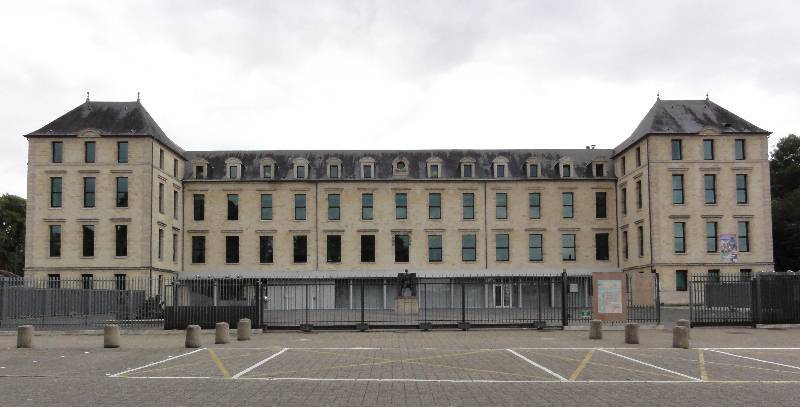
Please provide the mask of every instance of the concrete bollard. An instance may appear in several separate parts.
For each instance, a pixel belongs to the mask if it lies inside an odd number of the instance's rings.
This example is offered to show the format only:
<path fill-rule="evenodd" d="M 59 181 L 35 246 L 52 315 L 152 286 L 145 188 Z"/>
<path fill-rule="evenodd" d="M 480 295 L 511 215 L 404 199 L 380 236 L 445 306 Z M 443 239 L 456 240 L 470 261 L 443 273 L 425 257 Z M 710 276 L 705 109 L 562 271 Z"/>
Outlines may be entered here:
<path fill-rule="evenodd" d="M 200 326 L 196 325 L 189 325 L 186 329 L 186 333 L 185 348 L 200 348 L 200 335 L 201 331 Z"/>
<path fill-rule="evenodd" d="M 673 348 L 689 349 L 689 336 L 688 338 L 689 330 L 687 327 L 681 326 L 676 326 L 673 330 Z"/>
<path fill-rule="evenodd" d="M 639 323 L 627 323 L 625 326 L 625 344 L 639 344 Z"/>
<path fill-rule="evenodd" d="M 590 332 L 589 339 L 602 339 L 602 321 L 598 320 L 591 320 L 590 323 Z"/>
<path fill-rule="evenodd" d="M 112 325 L 104 325 L 104 348 L 116 348 L 120 347 L 120 329 L 118 325 Z"/>
<path fill-rule="evenodd" d="M 237 327 L 237 339 L 240 341 L 251 340 L 251 320 L 247 318 L 244 318 L 239 320 Z"/>
<path fill-rule="evenodd" d="M 18 326 L 17 331 L 18 335 L 17 340 L 17 348 L 33 348 L 33 339 L 34 329 L 33 325 L 21 325 L 23 326 Z"/>
<path fill-rule="evenodd" d="M 689 331 L 689 338 L 691 338 L 691 330 L 690 321 L 686 319 L 680 319 L 676 322 L 676 326 L 682 326 L 686 327 Z"/>
<path fill-rule="evenodd" d="M 215 340 L 215 344 L 228 344 L 230 337 L 229 324 L 226 322 L 216 322 Z"/>

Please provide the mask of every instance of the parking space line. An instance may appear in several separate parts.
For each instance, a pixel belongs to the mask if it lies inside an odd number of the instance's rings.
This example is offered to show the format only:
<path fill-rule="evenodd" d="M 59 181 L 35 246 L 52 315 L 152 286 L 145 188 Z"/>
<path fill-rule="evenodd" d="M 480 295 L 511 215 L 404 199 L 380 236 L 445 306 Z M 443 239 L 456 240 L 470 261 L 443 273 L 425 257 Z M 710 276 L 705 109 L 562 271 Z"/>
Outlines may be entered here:
<path fill-rule="evenodd" d="M 714 349 L 707 349 L 710 351 L 735 357 L 755 361 L 790 368 L 800 370 L 800 367 L 795 366 L 781 363 L 764 360 L 735 354 Z"/>
<path fill-rule="evenodd" d="M 231 376 L 229 372 L 226 368 L 221 360 L 213 349 L 208 349 L 211 358 L 222 375 L 226 378 L 231 378 Z"/>
<path fill-rule="evenodd" d="M 653 368 L 687 378 L 693 381 L 702 381 L 701 379 L 697 378 L 684 374 L 652 364 L 636 359 L 617 353 L 600 348 L 598 350 L 621 358 Z"/>
<path fill-rule="evenodd" d="M 699 349 L 698 352 L 698 358 L 701 380 L 705 381 L 709 381 L 708 376 L 705 364 L 705 360 L 704 356 L 703 349 Z"/>
<path fill-rule="evenodd" d="M 505 349 L 509 352 L 530 364 L 542 370 L 558 379 L 560 381 L 565 382 L 569 380 L 551 370 L 531 360 L 511 349 Z"/>
<path fill-rule="evenodd" d="M 122 372 L 117 373 L 108 377 L 117 377 L 136 371 L 167 362 L 186 356 L 205 350 L 207 348 L 200 348 L 195 350 L 175 356 L 172 356 L 162 360 L 155 362 L 142 366 L 126 370 Z"/>
<path fill-rule="evenodd" d="M 246 374 L 264 364 L 270 360 L 282 354 L 288 350 L 288 348 L 283 348 L 277 352 L 255 364 L 238 373 L 231 378 L 234 379 L 239 379 L 242 375 Z"/>
<path fill-rule="evenodd" d="M 592 349 L 586 355 L 574 372 L 572 374 L 568 380 L 575 381 L 577 378 L 586 367 L 591 359 L 595 351 L 596 350 Z"/>

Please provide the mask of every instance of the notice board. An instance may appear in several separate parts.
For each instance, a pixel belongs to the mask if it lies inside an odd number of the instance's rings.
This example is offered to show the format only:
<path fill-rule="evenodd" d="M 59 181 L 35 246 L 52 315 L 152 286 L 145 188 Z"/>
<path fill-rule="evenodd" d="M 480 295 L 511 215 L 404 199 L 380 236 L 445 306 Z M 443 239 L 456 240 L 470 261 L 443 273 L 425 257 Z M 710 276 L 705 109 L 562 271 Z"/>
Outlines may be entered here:
<path fill-rule="evenodd" d="M 592 302 L 594 318 L 603 321 L 623 321 L 627 320 L 627 291 L 625 274 L 621 272 L 597 272 L 592 274 L 593 294 Z"/>

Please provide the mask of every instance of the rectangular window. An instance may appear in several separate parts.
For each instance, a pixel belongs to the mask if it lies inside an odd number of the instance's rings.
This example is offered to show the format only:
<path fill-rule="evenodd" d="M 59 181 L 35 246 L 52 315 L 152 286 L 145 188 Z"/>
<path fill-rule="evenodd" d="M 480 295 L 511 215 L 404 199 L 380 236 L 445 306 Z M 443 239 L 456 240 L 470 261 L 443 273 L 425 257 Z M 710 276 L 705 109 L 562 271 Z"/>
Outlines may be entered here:
<path fill-rule="evenodd" d="M 495 234 L 496 250 L 496 261 L 509 261 L 509 234 Z"/>
<path fill-rule="evenodd" d="M 749 221 L 737 221 L 738 231 L 738 252 L 749 252 Z"/>
<path fill-rule="evenodd" d="M 640 147 L 636 147 L 635 151 L 636 165 L 637 167 L 641 166 L 641 151 Z"/>
<path fill-rule="evenodd" d="M 474 193 L 462 193 L 462 205 L 463 219 L 468 220 L 474 219 L 475 211 L 474 213 L 475 205 Z"/>
<path fill-rule="evenodd" d="M 540 219 L 541 215 L 541 200 L 540 193 L 529 193 L 529 219 Z"/>
<path fill-rule="evenodd" d="M 205 200 L 203 194 L 193 194 L 193 219 L 196 221 L 200 221 L 204 220 L 204 206 Z"/>
<path fill-rule="evenodd" d="M 673 222 L 673 237 L 674 241 L 673 245 L 673 249 L 675 253 L 686 253 L 685 222 Z"/>
<path fill-rule="evenodd" d="M 596 233 L 595 236 L 596 260 L 609 260 L 609 233 Z"/>
<path fill-rule="evenodd" d="M 716 204 L 716 176 L 713 174 L 704 174 L 704 202 L 707 204 Z"/>
<path fill-rule="evenodd" d="M 598 177 L 603 177 L 604 175 L 604 164 L 600 163 L 596 163 L 595 166 L 595 176 Z"/>
<path fill-rule="evenodd" d="M 507 219 L 508 217 L 507 197 L 507 193 L 496 193 L 495 201 L 496 205 L 496 219 Z"/>
<path fill-rule="evenodd" d="M 751 280 L 752 276 L 752 269 L 740 269 L 740 280 L 743 281 L 747 281 Z"/>
<path fill-rule="evenodd" d="M 127 288 L 127 275 L 125 274 L 114 274 L 114 279 L 115 287 L 114 285 L 115 290 L 122 291 L 126 290 Z"/>
<path fill-rule="evenodd" d="M 115 225 L 115 257 L 123 257 L 127 256 L 127 225 Z"/>
<path fill-rule="evenodd" d="M 682 160 L 682 141 L 679 139 L 674 139 L 672 140 L 671 141 L 671 154 L 672 160 Z"/>
<path fill-rule="evenodd" d="M 128 206 L 128 177 L 116 177 L 116 207 L 123 208 Z"/>
<path fill-rule="evenodd" d="M 238 166 L 234 165 L 232 165 L 228 167 L 229 172 L 228 177 L 228 178 L 233 179 L 237 179 L 239 178 L 238 171 Z"/>
<path fill-rule="evenodd" d="M 328 235 L 326 239 L 327 247 L 327 263 L 341 263 L 341 245 L 342 247 L 341 239 L 341 235 Z"/>
<path fill-rule="evenodd" d="M 272 220 L 273 216 L 273 212 L 272 194 L 261 194 L 260 199 L 260 220 Z"/>
<path fill-rule="evenodd" d="M 469 178 L 473 177 L 473 165 L 471 164 L 464 164 L 463 167 L 463 177 L 465 178 Z"/>
<path fill-rule="evenodd" d="M 196 166 L 195 169 L 195 179 L 204 179 L 204 166 Z"/>
<path fill-rule="evenodd" d="M 94 257 L 95 235 L 95 225 L 82 225 L 82 257 Z"/>
<path fill-rule="evenodd" d="M 173 191 L 173 217 L 174 219 L 178 219 L 179 207 L 179 196 L 177 191 Z"/>
<path fill-rule="evenodd" d="M 373 176 L 373 169 L 372 165 L 363 165 L 362 170 L 363 178 L 368 179 L 372 178 Z"/>
<path fill-rule="evenodd" d="M 505 165 L 503 164 L 498 164 L 495 166 L 496 176 L 496 177 L 501 178 L 505 177 Z"/>
<path fill-rule="evenodd" d="M 543 234 L 529 234 L 529 261 L 543 261 Z"/>
<path fill-rule="evenodd" d="M 63 142 L 57 141 L 51 142 L 51 150 L 52 148 L 51 155 L 52 163 L 63 163 Z"/>
<path fill-rule="evenodd" d="M 746 156 L 745 147 L 745 140 L 743 139 L 735 139 L 735 159 L 738 160 L 745 160 Z"/>
<path fill-rule="evenodd" d="M 227 220 L 238 220 L 239 208 L 239 194 L 227 194 Z"/>
<path fill-rule="evenodd" d="M 306 194 L 294 194 L 294 220 L 306 220 Z"/>
<path fill-rule="evenodd" d="M 293 263 L 307 263 L 307 236 L 303 235 L 293 236 Z"/>
<path fill-rule="evenodd" d="M 367 263 L 375 262 L 375 235 L 361 235 L 360 239 L 361 245 L 360 252 L 360 256 L 361 262 L 369 262 Z"/>
<path fill-rule="evenodd" d="M 409 257 L 410 239 L 409 235 L 403 234 L 394 235 L 394 242 L 395 262 L 409 262 Z"/>
<path fill-rule="evenodd" d="M 622 176 L 626 174 L 626 159 L 623 155 L 620 160 L 620 164 Z"/>
<path fill-rule="evenodd" d="M 159 182 L 158 193 L 158 207 L 159 213 L 164 213 L 164 184 L 160 183 Z"/>
<path fill-rule="evenodd" d="M 430 167 L 430 172 L 431 178 L 439 178 L 439 165 L 437 164 L 431 164 Z"/>
<path fill-rule="evenodd" d="M 736 174 L 736 194 L 737 204 L 748 204 L 747 176 L 746 174 Z"/>
<path fill-rule="evenodd" d="M 61 225 L 49 225 L 49 257 L 61 257 Z"/>
<path fill-rule="evenodd" d="M 95 208 L 95 197 L 96 177 L 83 177 L 84 184 L 84 188 L 83 203 L 84 208 Z"/>
<path fill-rule="evenodd" d="M 562 195 L 562 218 L 574 218 L 574 196 L 573 192 L 563 192 Z"/>
<path fill-rule="evenodd" d="M 530 177 L 538 177 L 539 175 L 539 169 L 538 164 L 533 164 L 533 163 L 528 165 L 528 172 Z"/>
<path fill-rule="evenodd" d="M 429 219 L 441 219 L 441 193 L 429 193 Z"/>
<path fill-rule="evenodd" d="M 304 165 L 300 165 L 296 167 L 296 178 L 300 179 L 304 179 L 306 176 L 306 168 Z"/>
<path fill-rule="evenodd" d="M 227 264 L 234 264 L 239 263 L 239 236 L 225 236 L 226 250 L 226 255 L 225 259 Z"/>
<path fill-rule="evenodd" d="M 58 208 L 62 207 L 62 177 L 54 177 L 50 179 L 50 207 L 54 208 Z"/>
<path fill-rule="evenodd" d="M 602 219 L 607 218 L 607 192 L 596 192 L 595 194 L 596 218 Z"/>
<path fill-rule="evenodd" d="M 128 142 L 118 142 L 117 145 L 117 162 L 120 163 L 128 163 Z"/>
<path fill-rule="evenodd" d="M 707 253 L 714 253 L 718 251 L 717 242 L 717 233 L 718 222 L 706 222 L 706 249 Z"/>
<path fill-rule="evenodd" d="M 191 240 L 192 242 L 192 263 L 205 263 L 205 256 L 206 236 L 192 236 Z"/>
<path fill-rule="evenodd" d="M 268 264 L 273 263 L 274 259 L 273 236 L 259 236 L 259 262 L 263 264 Z"/>
<path fill-rule="evenodd" d="M 128 162 L 128 142 L 126 141 L 118 141 L 117 144 L 117 162 L 123 164 Z"/>
<path fill-rule="evenodd" d="M 713 160 L 714 158 L 714 141 L 710 139 L 703 139 L 704 160 Z"/>
<path fill-rule="evenodd" d="M 623 231 L 622 236 L 623 254 L 623 258 L 627 260 L 629 257 L 629 248 L 628 231 L 626 230 L 627 231 Z"/>
<path fill-rule="evenodd" d="M 361 216 L 362 220 L 372 220 L 374 215 L 373 206 L 374 201 L 373 200 L 373 193 L 362 193 L 361 202 L 362 200 Z"/>
<path fill-rule="evenodd" d="M 395 213 L 396 219 L 407 219 L 407 193 L 395 193 Z"/>
<path fill-rule="evenodd" d="M 684 179 L 682 173 L 678 175 L 672 175 L 672 204 L 684 204 Z"/>
<path fill-rule="evenodd" d="M 61 283 L 60 274 L 48 274 L 48 288 L 55 289 L 60 289 L 61 287 Z"/>
<path fill-rule="evenodd" d="M 442 235 L 428 235 L 428 258 L 429 262 L 442 262 L 443 253 L 442 252 Z"/>
<path fill-rule="evenodd" d="M 81 283 L 82 289 L 89 290 L 94 288 L 93 281 L 94 277 L 93 274 L 81 274 Z"/>
<path fill-rule="evenodd" d="M 264 165 L 262 171 L 263 169 L 263 177 L 266 178 L 271 179 L 272 177 L 272 165 Z"/>
<path fill-rule="evenodd" d="M 177 262 L 178 247 L 178 236 L 176 233 L 172 233 L 172 260 L 173 262 Z"/>
<path fill-rule="evenodd" d="M 562 234 L 562 261 L 576 261 L 576 234 Z"/>
<path fill-rule="evenodd" d="M 88 141 L 84 143 L 84 163 L 95 163 L 96 157 L 96 142 L 92 141 Z"/>
<path fill-rule="evenodd" d="M 621 206 L 621 211 L 623 215 L 628 213 L 627 212 L 627 189 L 622 187 L 620 196 Z"/>
<path fill-rule="evenodd" d="M 329 178 L 339 178 L 339 166 L 337 165 L 330 165 L 329 168 Z"/>
<path fill-rule="evenodd" d="M 177 178 L 178 176 L 178 170 L 179 166 L 178 161 L 177 159 L 173 159 L 173 177 Z"/>
<path fill-rule="evenodd" d="M 635 185 L 636 191 L 636 195 L 637 209 L 641 209 L 643 204 L 642 195 L 642 184 L 640 179 L 638 182 L 637 180 Z"/>
<path fill-rule="evenodd" d="M 163 244 L 164 230 L 159 228 L 158 232 L 157 251 L 157 256 L 159 260 L 163 259 Z"/>
<path fill-rule="evenodd" d="M 676 291 L 687 291 L 688 285 L 688 270 L 677 270 L 675 275 L 676 279 L 675 281 Z"/>
<path fill-rule="evenodd" d="M 562 165 L 562 176 L 565 178 L 571 177 L 571 166 L 569 165 Z"/>
<path fill-rule="evenodd" d="M 467 262 L 472 262 L 476 261 L 476 234 L 463 234 L 462 237 L 462 261 Z"/>
<path fill-rule="evenodd" d="M 159 152 L 159 167 L 162 171 L 164 168 L 164 151 L 162 148 Z"/>
<path fill-rule="evenodd" d="M 327 198 L 328 204 L 328 220 L 340 220 L 340 194 L 328 194 Z"/>
<path fill-rule="evenodd" d="M 710 269 L 712 270 L 708 270 L 708 278 L 709 282 L 718 283 L 720 282 L 720 271 L 716 269 Z"/>
<path fill-rule="evenodd" d="M 644 241 L 643 226 L 638 226 L 637 231 L 638 248 L 639 252 L 639 257 L 643 257 L 644 255 Z"/>

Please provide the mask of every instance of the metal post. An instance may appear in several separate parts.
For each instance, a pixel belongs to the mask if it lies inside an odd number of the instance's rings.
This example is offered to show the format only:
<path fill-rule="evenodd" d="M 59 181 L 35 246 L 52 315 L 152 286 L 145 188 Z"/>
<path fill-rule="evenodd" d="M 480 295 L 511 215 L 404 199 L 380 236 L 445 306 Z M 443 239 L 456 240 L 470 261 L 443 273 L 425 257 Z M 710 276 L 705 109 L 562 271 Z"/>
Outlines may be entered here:
<path fill-rule="evenodd" d="M 660 297 L 660 278 L 658 273 L 657 272 L 653 274 L 655 274 L 655 278 L 656 304 L 655 303 L 656 309 L 656 325 L 660 325 L 661 320 Z"/>
<path fill-rule="evenodd" d="M 756 274 L 755 279 L 751 278 L 750 283 L 751 307 L 750 306 L 751 322 L 751 326 L 755 329 L 759 321 L 760 307 L 759 308 L 760 302 L 758 297 L 760 293 L 758 287 L 760 280 Z"/>
<path fill-rule="evenodd" d="M 365 322 L 365 290 L 364 288 L 365 280 L 361 279 L 360 284 L 360 324 L 358 324 L 357 329 L 363 332 L 369 328 Z"/>
<path fill-rule="evenodd" d="M 462 280 L 461 287 L 461 322 L 458 324 L 458 328 L 462 330 L 468 330 L 470 326 L 466 321 L 466 294 L 465 288 L 466 282 Z"/>
<path fill-rule="evenodd" d="M 562 312 L 562 326 L 568 326 L 569 323 L 567 297 L 568 290 L 567 283 L 567 276 L 566 269 L 563 269 L 562 274 L 561 300 Z"/>

